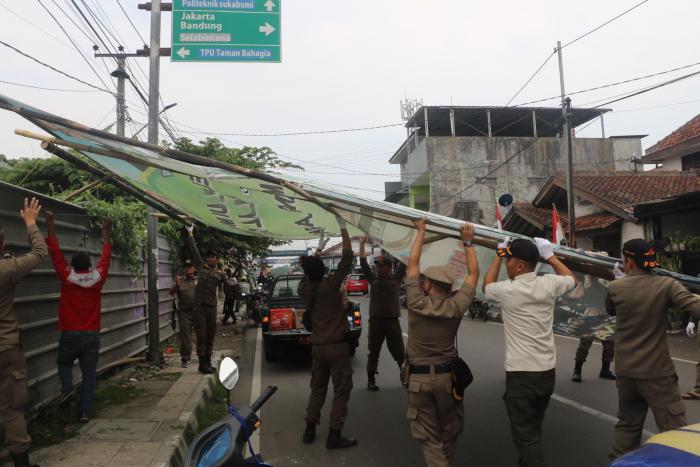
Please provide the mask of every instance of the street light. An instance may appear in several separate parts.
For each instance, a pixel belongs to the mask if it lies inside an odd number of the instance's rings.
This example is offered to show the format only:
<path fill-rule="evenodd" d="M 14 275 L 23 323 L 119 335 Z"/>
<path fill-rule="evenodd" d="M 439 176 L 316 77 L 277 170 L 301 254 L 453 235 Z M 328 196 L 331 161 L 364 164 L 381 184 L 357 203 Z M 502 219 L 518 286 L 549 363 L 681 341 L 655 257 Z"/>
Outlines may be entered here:
<path fill-rule="evenodd" d="M 177 103 L 173 103 L 166 106 L 157 114 L 158 116 L 177 105 Z M 146 124 L 140 128 L 137 132 L 132 135 L 131 139 L 136 139 L 136 138 L 140 132 L 147 128 L 148 124 Z"/>

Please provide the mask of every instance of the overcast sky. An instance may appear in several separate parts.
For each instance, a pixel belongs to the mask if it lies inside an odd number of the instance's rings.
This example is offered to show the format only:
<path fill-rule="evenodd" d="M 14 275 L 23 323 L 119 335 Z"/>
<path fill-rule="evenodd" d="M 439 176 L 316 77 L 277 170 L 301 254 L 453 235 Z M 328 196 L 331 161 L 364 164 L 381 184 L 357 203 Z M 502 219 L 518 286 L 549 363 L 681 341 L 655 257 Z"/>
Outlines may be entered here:
<path fill-rule="evenodd" d="M 428 105 L 504 105 L 551 52 L 557 41 L 568 42 L 636 4 L 641 0 L 566 2 L 551 0 L 505 0 L 497 2 L 466 0 L 357 0 L 350 2 L 311 0 L 282 0 L 282 64 L 171 63 L 167 57 L 161 63 L 161 91 L 165 104 L 178 103 L 168 114 L 182 134 L 198 139 L 193 129 L 227 133 L 274 133 L 354 128 L 400 123 L 399 101 L 404 97 L 421 98 Z M 696 0 L 651 0 L 620 19 L 564 49 L 564 65 L 567 91 L 574 91 L 700 62 L 700 3 Z M 368 198 L 383 199 L 383 181 L 398 179 L 399 168 L 386 162 L 406 136 L 401 126 L 376 130 L 324 135 L 272 137 L 222 136 L 228 145 L 267 145 L 287 159 L 305 165 L 309 175 L 336 184 L 361 188 Z M 700 112 L 700 76 L 612 105 L 614 112 L 606 115 L 607 135 L 649 134 L 643 141 L 645 149 Z M 56 67 L 98 86 L 102 84 L 37 0 L 25 1 L 0 0 L 0 11 L 4 19 L 0 39 Z M 115 120 L 114 97 L 102 92 L 66 92 L 37 90 L 0 83 L 0 93 L 88 125 L 103 127 Z M 85 90 L 89 89 L 0 46 L 0 80 L 61 89 Z M 0 114 L 0 152 L 12 157 L 43 155 L 39 146 L 13 134 L 14 128 L 31 128 L 30 124 L 4 110 Z M 41 0 L 61 22 L 108 86 L 114 89 L 107 72 L 115 68 L 114 62 L 91 58 L 93 42 L 60 12 L 58 4 L 70 15 L 69 0 Z M 75 0 L 81 7 L 86 2 L 100 16 L 99 5 L 129 52 L 143 45 L 115 0 Z M 512 104 L 559 94 L 559 84 L 556 60 L 551 60 Z M 573 97 L 574 106 L 637 89 L 700 69 L 700 65 L 683 71 Z M 149 39 L 149 13 L 137 9 L 138 0 L 120 1 L 141 35 Z M 131 118 L 145 123 L 144 107 L 130 89 L 127 96 Z M 170 45 L 170 13 L 163 13 L 162 46 Z M 148 71 L 148 59 L 132 59 L 135 77 L 145 83 L 135 64 Z M 598 137 L 601 125 L 593 124 L 576 135 Z"/>

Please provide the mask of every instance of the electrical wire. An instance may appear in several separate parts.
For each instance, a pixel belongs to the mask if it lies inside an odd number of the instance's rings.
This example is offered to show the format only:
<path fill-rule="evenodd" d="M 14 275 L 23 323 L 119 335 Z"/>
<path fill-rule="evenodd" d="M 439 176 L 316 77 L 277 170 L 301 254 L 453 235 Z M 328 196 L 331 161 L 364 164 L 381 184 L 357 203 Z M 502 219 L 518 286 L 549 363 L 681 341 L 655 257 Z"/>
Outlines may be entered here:
<path fill-rule="evenodd" d="M 650 0 L 644 0 L 609 20 L 605 22 L 593 29 L 583 34 L 563 45 L 562 49 L 568 46 L 573 44 L 578 41 L 599 30 L 609 24 L 634 10 L 640 6 L 648 2 Z"/>
<path fill-rule="evenodd" d="M 143 44 L 146 44 L 147 42 L 141 34 L 131 19 L 130 15 L 128 14 L 124 8 L 119 0 L 115 0 L 122 12 L 126 17 L 128 21 L 131 25 L 134 30 L 141 40 Z"/>
<path fill-rule="evenodd" d="M 0 83 L 16 86 L 49 91 L 70 92 L 77 93 L 81 93 L 98 92 L 98 90 L 90 90 L 68 89 L 52 88 L 26 84 L 9 81 L 4 80 L 0 80 Z"/>
<path fill-rule="evenodd" d="M 71 36 L 50 10 L 45 6 L 42 0 L 37 0 L 40 5 L 47 13 L 51 18 L 58 26 L 71 43 L 80 57 L 81 57 L 97 77 L 99 81 L 104 85 L 102 86 L 108 87 L 107 85 L 100 75 L 95 69 L 87 58 L 82 52 Z"/>
<path fill-rule="evenodd" d="M 700 75 L 700 71 L 692 73 L 663 82 L 632 93 L 626 96 L 617 98 L 598 105 L 592 108 L 599 108 L 617 102 L 657 89 L 695 76 Z"/>
<path fill-rule="evenodd" d="M 97 25 L 97 30 L 95 27 L 82 10 L 75 0 L 70 1 L 83 19 L 109 53 L 111 54 L 115 52 L 116 48 L 109 38 L 109 35 L 118 42 L 117 34 L 112 33 L 106 25 L 100 21 L 96 14 L 84 0 L 81 1 L 88 13 L 93 19 Z M 136 91 L 147 109 L 148 103 L 148 99 L 144 96 L 143 88 L 139 89 L 140 82 L 130 79 L 129 82 Z M 178 138 L 168 124 L 159 115 L 158 119 L 164 130 L 174 143 Z M 102 35 L 97 31 L 98 28 L 102 33 Z M 111 45 L 113 50 L 109 49 Z"/>
<path fill-rule="evenodd" d="M 231 136 L 254 137 L 269 137 L 292 136 L 307 135 L 324 134 L 339 133 L 363 131 L 379 129 L 400 126 L 404 126 L 404 122 L 400 123 L 388 124 L 364 127 L 342 129 L 324 130 L 306 131 L 279 133 L 230 133 L 220 132 L 198 131 L 199 134 L 218 136 Z"/>
<path fill-rule="evenodd" d="M 561 46 L 562 49 L 584 38 L 616 20 L 637 8 L 647 2 L 649 0 L 643 0 L 643 1 L 600 25 L 593 29 L 581 35 Z M 557 53 L 557 49 L 555 49 L 532 75 L 528 79 L 525 83 L 511 98 L 506 105 L 506 108 L 515 99 L 543 68 L 548 63 L 552 56 Z"/>
<path fill-rule="evenodd" d="M 537 69 L 518 90 L 509 100 L 504 107 L 508 107 L 510 104 L 525 88 L 545 66 L 556 52 L 551 52 L 545 60 Z"/>
<path fill-rule="evenodd" d="M 4 4 L 0 3 L 0 7 L 4 8 L 9 12 L 29 25 L 33 28 L 52 38 L 57 42 L 61 44 L 67 48 L 73 50 L 72 46 L 53 35 L 44 29 L 36 25 L 29 20 L 24 17 L 11 9 Z"/>
<path fill-rule="evenodd" d="M 567 93 L 567 96 L 575 95 L 612 87 L 658 76 L 689 68 L 700 65 L 700 62 L 696 62 L 691 64 L 686 65 L 638 77 L 601 85 L 594 87 L 572 92 Z M 532 104 L 561 98 L 561 95 L 534 100 L 514 105 L 513 107 L 525 106 Z"/>
<path fill-rule="evenodd" d="M 33 61 L 62 75 L 80 83 L 95 89 L 101 91 L 114 95 L 114 93 L 108 90 L 92 84 L 65 72 L 46 63 L 26 53 L 11 45 L 4 41 L 0 40 L 0 44 Z"/>

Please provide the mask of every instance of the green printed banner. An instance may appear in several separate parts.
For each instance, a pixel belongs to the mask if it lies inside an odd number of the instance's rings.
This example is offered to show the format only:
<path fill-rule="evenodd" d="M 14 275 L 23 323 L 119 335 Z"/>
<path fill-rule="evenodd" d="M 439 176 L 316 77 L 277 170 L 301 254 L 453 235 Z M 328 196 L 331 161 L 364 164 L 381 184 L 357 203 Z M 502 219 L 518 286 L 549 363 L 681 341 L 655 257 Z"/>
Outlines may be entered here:
<path fill-rule="evenodd" d="M 459 287 L 466 273 L 466 259 L 459 235 L 462 221 L 386 202 L 371 200 L 314 182 L 228 166 L 219 169 L 208 159 L 117 137 L 47 113 L 4 96 L 0 95 L 0 107 L 16 112 L 69 145 L 77 146 L 85 157 L 156 204 L 185 215 L 205 225 L 235 234 L 269 237 L 282 240 L 316 239 L 322 236 L 338 236 L 339 228 L 333 210 L 349 224 L 350 235 L 365 235 L 380 244 L 383 250 L 406 263 L 416 234 L 412 221 L 425 216 L 429 224 L 421 262 L 421 271 L 430 266 L 449 264 L 458 278 L 453 285 Z M 579 288 L 559 299 L 554 310 L 554 329 L 557 333 L 575 336 L 593 336 L 599 339 L 608 339 L 614 330 L 614 318 L 608 317 L 603 303 L 612 268 L 618 260 L 556 245 L 555 252 L 579 272 Z M 527 237 L 479 225 L 475 230 L 480 238 L 495 241 L 507 235 L 522 239 Z M 694 291 L 700 290 L 700 279 L 657 269 L 658 274 L 674 277 Z M 492 248 L 476 247 L 481 273 L 487 269 L 494 256 Z M 553 273 L 542 264 L 538 267 L 537 274 Z"/>

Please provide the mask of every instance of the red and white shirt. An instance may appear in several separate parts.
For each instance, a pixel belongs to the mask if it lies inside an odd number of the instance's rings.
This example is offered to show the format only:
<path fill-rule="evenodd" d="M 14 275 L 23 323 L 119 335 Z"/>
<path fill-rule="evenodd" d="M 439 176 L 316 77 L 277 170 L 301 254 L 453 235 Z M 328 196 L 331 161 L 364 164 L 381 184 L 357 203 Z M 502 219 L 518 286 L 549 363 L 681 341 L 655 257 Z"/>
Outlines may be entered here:
<path fill-rule="evenodd" d="M 101 292 L 108 275 L 112 248 L 110 243 L 103 243 L 101 257 L 96 268 L 86 271 L 75 271 L 65 258 L 61 250 L 56 237 L 47 237 L 47 244 L 54 268 L 61 282 L 61 294 L 59 304 L 59 329 L 63 331 L 100 331 Z"/>

